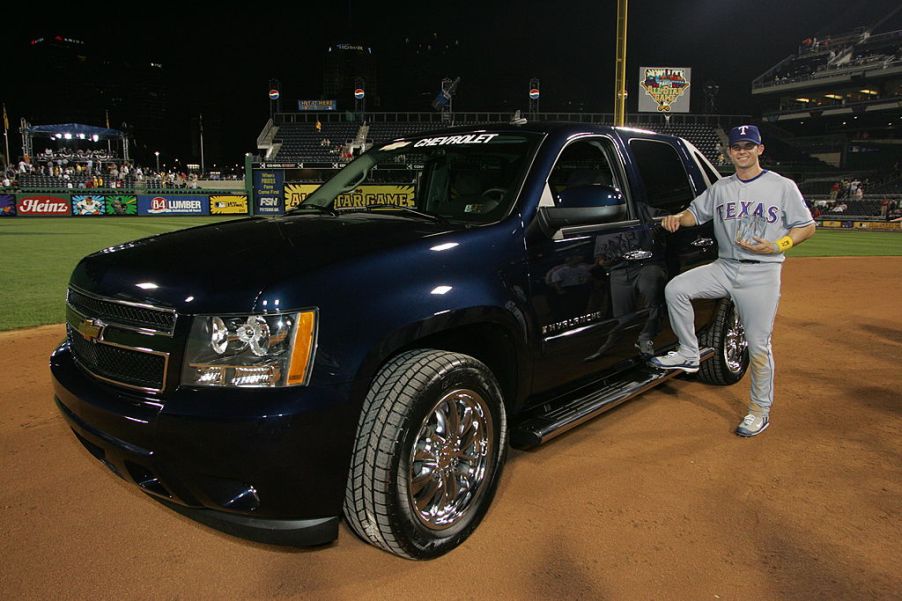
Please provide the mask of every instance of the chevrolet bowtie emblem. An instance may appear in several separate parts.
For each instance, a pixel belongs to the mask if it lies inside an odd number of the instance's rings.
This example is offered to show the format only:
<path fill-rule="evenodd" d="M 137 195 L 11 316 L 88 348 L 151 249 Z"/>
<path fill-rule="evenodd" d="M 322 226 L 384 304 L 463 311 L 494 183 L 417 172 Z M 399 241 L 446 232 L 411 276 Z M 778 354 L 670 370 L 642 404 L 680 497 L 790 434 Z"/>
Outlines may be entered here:
<path fill-rule="evenodd" d="M 76 329 L 87 341 L 96 341 L 102 334 L 104 325 L 101 322 L 89 319 L 84 319 L 76 325 Z"/>

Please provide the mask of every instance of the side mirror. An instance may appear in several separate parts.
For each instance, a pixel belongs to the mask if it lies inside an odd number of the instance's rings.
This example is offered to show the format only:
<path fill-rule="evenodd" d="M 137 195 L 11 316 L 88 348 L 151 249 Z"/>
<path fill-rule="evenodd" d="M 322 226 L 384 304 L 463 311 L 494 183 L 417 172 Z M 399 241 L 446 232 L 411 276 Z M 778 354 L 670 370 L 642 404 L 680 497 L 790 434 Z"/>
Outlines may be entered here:
<path fill-rule="evenodd" d="M 614 187 L 603 185 L 583 185 L 565 189 L 558 196 L 558 204 L 554 207 L 540 207 L 538 215 L 539 223 L 545 233 L 552 236 L 562 228 L 574 226 L 607 223 L 623 220 L 627 214 L 626 202 L 622 193 Z"/>

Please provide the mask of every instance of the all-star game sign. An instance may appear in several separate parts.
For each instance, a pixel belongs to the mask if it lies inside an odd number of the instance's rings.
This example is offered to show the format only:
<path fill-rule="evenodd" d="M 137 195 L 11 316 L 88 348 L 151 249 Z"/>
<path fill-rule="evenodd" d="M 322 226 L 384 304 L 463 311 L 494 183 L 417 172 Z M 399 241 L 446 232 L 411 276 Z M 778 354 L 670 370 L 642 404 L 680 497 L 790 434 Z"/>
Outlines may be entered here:
<path fill-rule="evenodd" d="M 691 68 L 685 67 L 640 67 L 640 73 L 639 78 L 640 84 L 638 110 L 642 112 L 653 112 L 666 114 L 690 112 L 690 92 Z"/>

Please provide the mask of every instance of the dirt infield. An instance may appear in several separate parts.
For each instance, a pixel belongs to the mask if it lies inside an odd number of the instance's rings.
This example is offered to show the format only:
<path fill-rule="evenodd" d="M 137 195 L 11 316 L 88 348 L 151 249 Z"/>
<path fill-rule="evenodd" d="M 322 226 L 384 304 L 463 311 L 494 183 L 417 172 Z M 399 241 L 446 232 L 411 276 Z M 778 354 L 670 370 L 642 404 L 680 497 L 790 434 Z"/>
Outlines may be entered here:
<path fill-rule="evenodd" d="M 882 258 L 791 259 L 785 267 L 783 297 L 776 325 L 777 396 L 771 428 L 758 439 L 742 440 L 731 433 L 745 407 L 749 379 L 729 389 L 677 379 L 536 450 L 512 453 L 491 512 L 476 533 L 459 549 L 435 561 L 420 563 L 398 559 L 363 543 L 343 525 L 337 543 L 317 550 L 287 550 L 245 542 L 210 530 L 159 506 L 109 473 L 79 445 L 53 406 L 46 358 L 63 333 L 61 325 L 0 334 L 3 374 L 0 390 L 0 599 L 481 599 L 898 599 L 902 586 L 902 406 L 899 389 L 902 352 L 902 257 Z"/>

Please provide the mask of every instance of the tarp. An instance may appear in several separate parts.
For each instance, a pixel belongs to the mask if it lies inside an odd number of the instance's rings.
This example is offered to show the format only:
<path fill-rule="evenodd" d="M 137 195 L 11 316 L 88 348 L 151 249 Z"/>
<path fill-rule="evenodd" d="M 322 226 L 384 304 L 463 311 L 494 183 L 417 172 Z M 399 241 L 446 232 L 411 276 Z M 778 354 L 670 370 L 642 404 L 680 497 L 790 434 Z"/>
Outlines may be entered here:
<path fill-rule="evenodd" d="M 26 128 L 26 133 L 32 136 L 41 136 L 54 137 L 58 134 L 64 135 L 67 133 L 71 134 L 73 138 L 80 138 L 79 134 L 83 135 L 85 139 L 90 139 L 96 134 L 100 140 L 111 139 L 119 139 L 123 134 L 120 130 L 74 123 L 66 124 L 38 125 L 32 125 Z"/>

